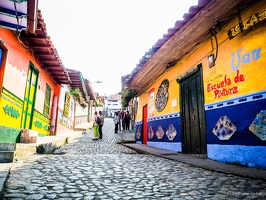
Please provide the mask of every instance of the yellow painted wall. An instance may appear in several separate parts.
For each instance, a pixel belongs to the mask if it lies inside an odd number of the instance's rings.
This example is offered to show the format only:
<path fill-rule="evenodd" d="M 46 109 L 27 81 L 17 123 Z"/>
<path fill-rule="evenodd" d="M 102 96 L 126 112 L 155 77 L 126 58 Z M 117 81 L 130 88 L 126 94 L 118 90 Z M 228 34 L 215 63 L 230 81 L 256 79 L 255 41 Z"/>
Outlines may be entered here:
<path fill-rule="evenodd" d="M 208 55 L 212 53 L 216 55 L 216 49 L 215 38 L 212 37 L 203 43 L 191 52 L 178 63 L 167 71 L 155 81 L 153 85 L 147 89 L 144 93 L 139 96 L 139 107 L 137 116 L 137 120 L 142 120 L 142 108 L 148 101 L 148 92 L 153 89 L 155 98 L 159 87 L 161 83 L 164 79 L 168 79 L 170 84 L 169 87 L 169 96 L 167 104 L 164 110 L 160 112 L 155 109 L 154 115 L 156 116 L 180 111 L 179 85 L 176 81 L 176 79 L 199 64 L 202 64 L 203 74 L 204 92 L 205 104 L 213 103 L 237 97 L 264 90 L 266 90 L 266 83 L 265 79 L 266 69 L 266 39 L 265 35 L 266 31 L 266 19 L 249 29 L 241 33 L 232 39 L 228 38 L 227 32 L 238 23 L 238 19 L 234 19 L 217 34 L 217 38 L 219 46 L 218 51 L 218 56 L 214 66 L 209 68 L 207 60 Z M 260 11 L 266 10 L 266 5 L 262 2 L 261 2 L 241 14 L 242 21 L 244 20 Z M 238 50 L 241 61 L 238 68 L 231 66 L 237 66 L 238 61 L 236 58 Z M 230 91 L 232 94 L 225 95 L 221 95 L 223 90 Z M 177 102 L 177 106 L 173 108 L 172 103 L 175 99 Z M 219 86 L 224 86 L 219 89 L 216 88 Z M 264 17 L 264 14 L 260 17 Z"/>
<path fill-rule="evenodd" d="M 50 120 L 45 116 L 41 113 L 36 110 L 34 112 L 33 120 L 32 129 L 38 131 L 39 134 L 44 135 L 49 135 L 50 133 Z"/>
<path fill-rule="evenodd" d="M 2 97 L 0 103 L 0 107 L 1 125 L 16 128 L 20 128 L 22 112 L 23 105 L 23 101 L 4 88 L 2 90 Z"/>

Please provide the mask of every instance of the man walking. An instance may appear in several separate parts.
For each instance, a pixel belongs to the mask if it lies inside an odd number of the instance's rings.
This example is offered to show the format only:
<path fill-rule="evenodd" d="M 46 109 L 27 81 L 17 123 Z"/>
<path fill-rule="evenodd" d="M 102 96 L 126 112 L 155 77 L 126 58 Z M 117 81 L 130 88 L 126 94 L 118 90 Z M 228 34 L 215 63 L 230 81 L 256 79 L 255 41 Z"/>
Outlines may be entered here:
<path fill-rule="evenodd" d="M 102 133 L 103 135 L 102 130 L 102 129 L 104 122 L 104 116 L 102 112 L 100 110 L 99 112 L 99 116 L 101 120 L 101 123 L 99 125 L 99 139 L 102 139 Z"/>
<path fill-rule="evenodd" d="M 118 111 L 118 120 L 119 118 L 118 125 L 118 129 L 121 133 L 121 111 Z"/>

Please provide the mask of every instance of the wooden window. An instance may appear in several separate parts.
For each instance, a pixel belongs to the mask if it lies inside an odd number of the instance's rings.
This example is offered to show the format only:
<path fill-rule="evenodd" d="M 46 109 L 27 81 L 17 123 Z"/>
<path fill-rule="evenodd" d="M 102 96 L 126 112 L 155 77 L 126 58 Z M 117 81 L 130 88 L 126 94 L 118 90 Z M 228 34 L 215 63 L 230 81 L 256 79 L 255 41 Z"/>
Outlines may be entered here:
<path fill-rule="evenodd" d="M 48 116 L 49 116 L 50 111 L 51 93 L 51 89 L 47 83 L 46 85 L 45 99 L 44 104 L 44 114 Z"/>
<path fill-rule="evenodd" d="M 70 93 L 66 92 L 65 94 L 65 98 L 64 109 L 63 113 L 67 118 L 69 114 L 70 104 Z"/>

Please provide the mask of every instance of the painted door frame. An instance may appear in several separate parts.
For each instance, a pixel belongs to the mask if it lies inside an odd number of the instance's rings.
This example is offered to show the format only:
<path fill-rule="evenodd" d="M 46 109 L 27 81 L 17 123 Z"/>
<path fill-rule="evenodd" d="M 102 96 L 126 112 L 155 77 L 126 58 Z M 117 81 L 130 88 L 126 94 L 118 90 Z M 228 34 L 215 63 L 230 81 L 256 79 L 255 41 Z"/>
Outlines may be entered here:
<path fill-rule="evenodd" d="M 147 144 L 148 136 L 148 126 L 147 122 L 148 110 L 148 106 L 147 104 L 143 106 L 143 117 L 142 132 L 142 144 L 146 144 L 145 145 Z"/>
<path fill-rule="evenodd" d="M 2 91 L 4 77 L 5 67 L 7 58 L 7 54 L 8 50 L 1 41 L 0 43 L 0 46 L 2 50 L 2 53 L 0 63 L 0 98 L 2 94 Z M 0 100 L 1 102 L 1 97 Z"/>
<path fill-rule="evenodd" d="M 21 127 L 31 129 L 32 127 L 33 117 L 35 105 L 36 95 L 37 88 L 38 84 L 39 71 L 30 61 L 30 64 L 28 70 L 27 80 L 26 85 L 24 97 L 24 102 L 22 116 L 21 123 Z"/>
<path fill-rule="evenodd" d="M 182 140 L 182 152 L 189 154 L 200 154 L 207 155 L 207 149 L 206 128 L 206 124 L 204 104 L 204 94 L 202 72 L 202 65 L 200 64 L 194 68 L 178 79 L 177 82 L 180 83 L 180 108 L 181 118 Z"/>

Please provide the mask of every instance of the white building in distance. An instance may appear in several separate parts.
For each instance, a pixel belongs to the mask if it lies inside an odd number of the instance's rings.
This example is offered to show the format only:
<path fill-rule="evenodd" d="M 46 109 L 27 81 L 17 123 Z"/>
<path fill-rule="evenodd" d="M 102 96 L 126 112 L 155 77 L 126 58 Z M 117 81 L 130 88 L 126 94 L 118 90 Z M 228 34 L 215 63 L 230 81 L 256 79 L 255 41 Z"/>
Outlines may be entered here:
<path fill-rule="evenodd" d="M 113 117 L 114 112 L 122 110 L 121 97 L 122 96 L 118 93 L 113 95 L 107 96 L 105 96 L 104 99 L 104 104 L 103 113 L 106 117 L 107 116 Z"/>

